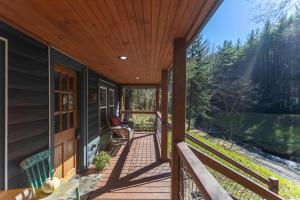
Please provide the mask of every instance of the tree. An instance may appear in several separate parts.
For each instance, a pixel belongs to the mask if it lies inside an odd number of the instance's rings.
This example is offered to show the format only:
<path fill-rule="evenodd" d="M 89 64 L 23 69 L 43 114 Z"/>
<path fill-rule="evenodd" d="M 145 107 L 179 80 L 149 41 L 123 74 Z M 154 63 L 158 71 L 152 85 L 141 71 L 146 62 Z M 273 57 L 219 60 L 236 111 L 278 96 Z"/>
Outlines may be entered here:
<path fill-rule="evenodd" d="M 229 74 L 218 74 L 218 81 L 214 82 L 212 88 L 212 92 L 213 92 L 211 100 L 212 108 L 213 113 L 219 112 L 223 112 L 223 123 L 227 131 L 227 140 L 232 141 L 234 135 L 240 131 L 243 125 L 244 121 L 244 116 L 245 112 L 253 106 L 257 104 L 258 94 L 258 85 L 256 85 L 250 81 L 245 81 L 239 78 L 233 76 Z"/>
<path fill-rule="evenodd" d="M 281 18 L 287 16 L 289 12 L 291 12 L 293 9 L 298 10 L 298 7 L 300 3 L 299 0 L 251 0 L 252 5 L 254 2 L 254 9 L 256 13 L 252 20 L 258 23 L 269 21 L 273 22 L 274 23 L 278 22 Z"/>
<path fill-rule="evenodd" d="M 186 115 L 188 122 L 188 130 L 190 130 L 192 121 L 199 117 L 203 120 L 206 120 L 208 117 L 208 113 L 210 109 L 210 105 L 209 100 L 210 100 L 209 87 L 211 76 L 209 65 L 208 50 L 208 42 L 203 40 L 201 35 L 198 35 L 195 40 L 190 47 L 187 52 L 187 56 L 188 60 L 187 65 L 187 100 Z"/>
<path fill-rule="evenodd" d="M 190 130 L 191 126 L 191 121 L 195 119 L 201 117 L 199 118 L 203 121 L 209 118 L 208 114 L 210 110 L 210 92 L 209 94 L 210 75 L 207 68 L 206 69 L 205 65 L 199 66 L 197 61 L 195 60 L 190 60 L 187 67 L 188 71 L 187 82 L 187 114 L 186 114 L 188 122 L 188 130 Z"/>

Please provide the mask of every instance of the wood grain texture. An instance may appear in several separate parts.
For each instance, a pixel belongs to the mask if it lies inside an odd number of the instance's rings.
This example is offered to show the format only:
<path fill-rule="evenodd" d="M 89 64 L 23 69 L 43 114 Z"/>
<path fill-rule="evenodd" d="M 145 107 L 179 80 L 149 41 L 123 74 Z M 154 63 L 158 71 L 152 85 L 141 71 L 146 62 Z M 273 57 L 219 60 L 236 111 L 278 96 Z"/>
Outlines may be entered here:
<path fill-rule="evenodd" d="M 180 142 L 176 144 L 176 147 L 180 156 L 180 159 L 186 167 L 188 172 L 193 180 L 204 199 L 211 200 L 232 200 L 232 199 L 229 195 L 221 186 L 201 161 L 197 157 L 185 142 Z"/>
<path fill-rule="evenodd" d="M 35 37 L 67 53 L 81 62 L 89 66 L 90 68 L 119 83 L 160 83 L 161 69 L 167 69 L 171 66 L 173 59 L 173 42 L 174 38 L 184 38 L 188 43 L 206 21 L 215 8 L 221 2 L 217 0 L 125 0 L 59 0 L 55 1 L 41 0 L 34 0 L 14 1 L 0 0 L 0 16 L 7 22 Z M 129 59 L 126 61 L 122 61 L 117 58 L 121 55 L 126 55 Z M 136 77 L 140 78 L 138 81 Z"/>
<path fill-rule="evenodd" d="M 168 158 L 168 128 L 165 124 L 168 120 L 168 71 L 163 69 L 162 74 L 161 80 L 162 84 L 161 89 L 162 93 L 161 104 L 161 111 L 162 109 L 161 116 L 162 121 L 161 132 L 161 159 L 163 160 L 167 160 Z"/>
<path fill-rule="evenodd" d="M 55 176 L 64 180 L 68 180 L 73 177 L 76 173 L 77 168 L 78 150 L 78 141 L 76 137 L 76 130 L 78 127 L 78 84 L 78 79 L 76 71 L 56 65 L 54 71 L 61 73 L 58 85 L 58 93 L 63 93 L 72 91 L 71 93 L 73 96 L 72 105 L 72 109 L 69 108 L 69 101 L 70 103 L 69 96 L 66 101 L 68 108 L 65 110 L 61 107 L 59 111 L 60 118 L 61 120 L 64 113 L 68 113 L 67 118 L 66 127 L 64 130 L 62 127 L 62 120 L 59 122 L 61 123 L 60 128 L 55 134 L 54 139 L 54 166 L 56 170 Z M 63 89 L 63 85 L 62 74 L 63 74 L 69 78 L 65 86 L 66 90 Z M 69 118 L 70 111 L 73 115 L 73 124 L 71 125 Z M 59 102 L 55 102 L 62 106 L 62 99 L 60 97 Z"/>
<path fill-rule="evenodd" d="M 179 38 L 174 41 L 174 50 L 173 55 L 174 59 L 173 72 L 173 76 L 172 111 L 172 122 L 173 126 L 172 137 L 172 165 L 171 163 L 172 171 L 172 199 L 176 200 L 180 199 L 179 195 L 180 173 L 180 158 L 176 147 L 176 143 L 181 142 L 185 140 L 185 117 L 186 111 L 185 109 L 186 97 L 186 50 L 187 45 L 184 38 Z"/>

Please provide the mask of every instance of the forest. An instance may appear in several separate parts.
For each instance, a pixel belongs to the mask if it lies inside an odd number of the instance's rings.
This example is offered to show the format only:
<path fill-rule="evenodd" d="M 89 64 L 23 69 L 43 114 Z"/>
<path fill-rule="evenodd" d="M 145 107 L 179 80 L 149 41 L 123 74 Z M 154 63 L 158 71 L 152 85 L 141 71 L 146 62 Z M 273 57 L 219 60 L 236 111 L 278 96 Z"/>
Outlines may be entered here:
<path fill-rule="evenodd" d="M 288 17 L 282 17 L 276 24 L 266 20 L 263 28 L 251 31 L 246 41 L 224 41 L 223 45 L 213 48 L 209 41 L 204 40 L 201 35 L 197 37 L 188 50 L 187 54 L 188 60 L 187 83 L 188 87 L 187 104 L 187 111 L 188 129 L 193 126 L 206 130 L 214 129 L 213 133 L 220 133 L 229 140 L 238 139 L 259 147 L 281 156 L 300 161 L 300 92 L 300 25 L 300 14 L 295 14 Z"/>

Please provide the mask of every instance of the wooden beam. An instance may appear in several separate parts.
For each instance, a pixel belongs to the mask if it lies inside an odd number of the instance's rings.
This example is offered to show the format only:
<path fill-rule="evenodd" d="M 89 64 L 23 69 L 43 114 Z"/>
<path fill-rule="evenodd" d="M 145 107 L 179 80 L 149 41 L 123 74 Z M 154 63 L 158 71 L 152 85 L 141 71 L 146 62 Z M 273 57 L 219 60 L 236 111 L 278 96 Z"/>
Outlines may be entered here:
<path fill-rule="evenodd" d="M 168 128 L 165 124 L 167 123 L 168 119 L 168 72 L 167 70 L 163 70 L 162 72 L 161 83 L 162 83 L 161 87 L 162 91 L 161 106 L 161 111 L 162 109 L 161 116 L 162 121 L 161 132 L 161 160 L 163 161 L 167 161 L 168 159 L 167 150 L 168 152 Z"/>
<path fill-rule="evenodd" d="M 176 143 L 181 142 L 185 140 L 185 112 L 186 90 L 186 50 L 187 44 L 185 38 L 178 38 L 174 40 L 173 55 L 173 100 L 172 98 L 173 103 L 172 122 L 173 127 L 172 146 L 172 177 L 171 194 L 173 200 L 178 200 L 179 198 L 180 171 L 180 159 L 177 148 L 175 146 Z"/>

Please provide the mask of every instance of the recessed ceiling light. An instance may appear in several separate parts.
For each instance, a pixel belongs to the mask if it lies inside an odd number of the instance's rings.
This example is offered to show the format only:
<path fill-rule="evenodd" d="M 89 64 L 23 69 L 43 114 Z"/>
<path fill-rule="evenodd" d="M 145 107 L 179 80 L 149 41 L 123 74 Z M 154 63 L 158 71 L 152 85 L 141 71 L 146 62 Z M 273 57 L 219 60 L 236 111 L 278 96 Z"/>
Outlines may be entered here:
<path fill-rule="evenodd" d="M 137 77 L 136 76 L 136 80 L 139 80 L 141 78 Z"/>
<path fill-rule="evenodd" d="M 126 56 L 119 56 L 119 59 L 123 60 L 127 60 L 129 58 Z"/>

